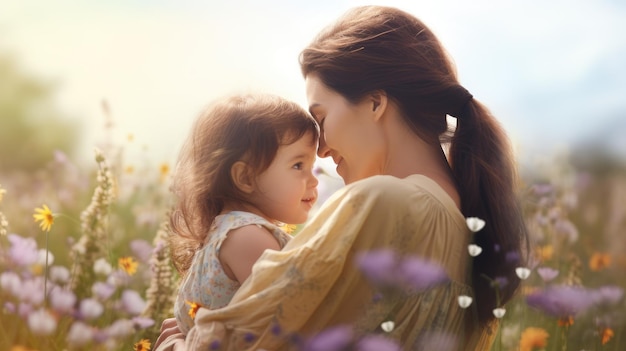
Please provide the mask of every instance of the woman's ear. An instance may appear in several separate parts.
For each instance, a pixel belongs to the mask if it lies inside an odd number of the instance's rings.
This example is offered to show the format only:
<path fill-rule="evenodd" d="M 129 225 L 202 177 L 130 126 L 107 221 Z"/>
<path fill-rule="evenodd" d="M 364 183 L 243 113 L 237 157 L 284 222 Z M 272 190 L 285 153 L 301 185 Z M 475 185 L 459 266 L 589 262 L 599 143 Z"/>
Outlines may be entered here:
<path fill-rule="evenodd" d="M 385 91 L 381 90 L 377 90 L 369 94 L 369 98 L 371 101 L 372 111 L 374 114 L 374 120 L 378 120 L 382 117 L 384 113 L 387 108 L 388 101 L 388 97 Z"/>
<path fill-rule="evenodd" d="M 245 162 L 241 161 L 236 161 L 231 168 L 231 177 L 236 187 L 243 192 L 249 194 L 254 191 L 254 178 L 251 173 L 249 166 Z"/>

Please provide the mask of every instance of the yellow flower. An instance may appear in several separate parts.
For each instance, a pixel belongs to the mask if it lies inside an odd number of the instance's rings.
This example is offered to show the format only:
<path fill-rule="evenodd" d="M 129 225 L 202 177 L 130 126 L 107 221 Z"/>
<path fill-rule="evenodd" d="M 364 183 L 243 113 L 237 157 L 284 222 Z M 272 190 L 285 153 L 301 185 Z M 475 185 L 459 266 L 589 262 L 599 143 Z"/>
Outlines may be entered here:
<path fill-rule="evenodd" d="M 194 302 L 186 301 L 186 302 L 190 307 L 188 314 L 193 319 L 195 319 L 196 314 L 200 307 L 203 307 L 199 304 Z"/>
<path fill-rule="evenodd" d="M 292 224 L 284 224 L 279 228 L 282 230 L 286 233 L 289 234 L 291 234 L 296 230 L 297 226 Z"/>
<path fill-rule="evenodd" d="M 132 257 L 123 257 L 119 258 L 118 263 L 119 267 L 124 270 L 127 274 L 132 275 L 136 272 L 138 264 Z"/>
<path fill-rule="evenodd" d="M 51 227 L 54 222 L 54 215 L 45 203 L 42 208 L 36 208 L 33 215 L 35 222 L 40 222 L 39 225 L 43 231 L 50 231 Z"/>
<path fill-rule="evenodd" d="M 134 171 L 134 167 L 132 165 L 128 165 L 125 169 L 125 173 L 130 174 L 132 174 Z"/>
<path fill-rule="evenodd" d="M 133 350 L 136 351 L 149 351 L 151 348 L 151 342 L 147 339 L 143 339 L 138 342 L 134 344 L 134 346 Z"/>
<path fill-rule="evenodd" d="M 128 143 L 129 142 L 133 142 L 134 138 L 134 134 L 130 133 L 127 136 Z"/>
<path fill-rule="evenodd" d="M 609 254 L 605 253 L 600 253 L 596 252 L 590 257 L 589 264 L 590 269 L 595 272 L 608 268 L 611 264 L 611 257 Z"/>
<path fill-rule="evenodd" d="M 160 176 L 160 181 L 162 182 L 165 180 L 169 173 L 170 169 L 169 165 L 166 163 L 162 163 L 159 168 Z"/>
<path fill-rule="evenodd" d="M 543 262 L 551 260 L 553 256 L 554 250 L 553 246 L 551 245 L 544 245 L 546 246 L 539 247 L 537 251 L 538 253 L 539 259 Z"/>
<path fill-rule="evenodd" d="M 602 342 L 601 340 L 602 345 L 605 345 L 614 335 L 614 331 L 610 328 L 604 328 L 601 333 Z"/>
<path fill-rule="evenodd" d="M 538 349 L 542 349 L 546 347 L 549 335 L 543 328 L 528 327 L 522 332 L 520 340 L 520 346 L 519 351 L 532 351 Z"/>

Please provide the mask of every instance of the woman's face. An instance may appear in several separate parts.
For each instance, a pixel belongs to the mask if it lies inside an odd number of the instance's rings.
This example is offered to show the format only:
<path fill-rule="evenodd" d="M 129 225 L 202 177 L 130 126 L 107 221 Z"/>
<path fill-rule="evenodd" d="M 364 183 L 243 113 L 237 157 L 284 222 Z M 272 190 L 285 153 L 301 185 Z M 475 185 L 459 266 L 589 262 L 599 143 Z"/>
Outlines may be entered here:
<path fill-rule="evenodd" d="M 341 95 L 328 87 L 314 74 L 306 76 L 306 90 L 309 107 L 311 113 L 319 123 L 321 130 L 318 152 L 319 157 L 332 157 L 337 167 L 337 172 L 343 179 L 346 184 L 374 175 L 381 174 L 380 160 L 384 149 L 381 144 L 381 133 L 380 126 L 373 120 L 373 102 L 366 98 L 356 104 L 352 104 Z"/>

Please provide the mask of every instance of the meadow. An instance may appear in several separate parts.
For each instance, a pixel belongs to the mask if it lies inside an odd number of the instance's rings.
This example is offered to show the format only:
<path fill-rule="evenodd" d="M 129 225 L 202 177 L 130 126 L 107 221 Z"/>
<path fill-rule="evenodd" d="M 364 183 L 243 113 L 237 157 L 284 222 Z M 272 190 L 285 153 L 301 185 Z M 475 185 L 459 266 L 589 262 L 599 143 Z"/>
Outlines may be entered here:
<path fill-rule="evenodd" d="M 0 171 L 0 350 L 149 350 L 156 339 L 161 321 L 171 315 L 178 275 L 171 264 L 165 237 L 168 230 L 167 215 L 172 200 L 167 186 L 173 165 L 154 163 L 149 157 L 128 159 L 125 151 L 136 146 L 130 134 L 122 145 L 106 144 L 94 151 L 91 165 L 77 164 L 63 152 L 52 150 L 48 162 L 28 171 L 17 169 Z M 494 311 L 501 324 L 492 350 L 623 350 L 626 346 L 626 308 L 623 295 L 626 284 L 626 173 L 621 162 L 609 159 L 584 162 L 568 156 L 549 158 L 522 171 L 522 200 L 531 237 L 529 261 L 515 270 L 522 283 L 519 293 L 510 303 Z M 326 350 L 366 349 L 348 341 L 326 345 Z M 468 219 L 468 226 L 480 235 L 475 219 Z M 471 297 L 459 297 L 459 304 L 471 305 Z M 493 289 L 509 282 L 494 278 Z M 394 351 L 394 344 L 390 342 L 383 348 Z M 386 324 L 382 330 L 393 329 L 393 324 Z M 451 341 L 450 351 L 459 345 Z"/>

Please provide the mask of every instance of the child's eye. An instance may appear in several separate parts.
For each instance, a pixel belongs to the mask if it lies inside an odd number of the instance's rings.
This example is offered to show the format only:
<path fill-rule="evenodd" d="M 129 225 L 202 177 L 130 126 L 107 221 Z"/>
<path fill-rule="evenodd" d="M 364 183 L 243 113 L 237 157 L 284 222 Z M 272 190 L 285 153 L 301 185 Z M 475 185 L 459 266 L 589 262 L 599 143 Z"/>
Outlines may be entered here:
<path fill-rule="evenodd" d="M 301 162 L 299 162 L 295 164 L 291 167 L 298 170 L 301 170 L 303 167 L 303 163 Z"/>

